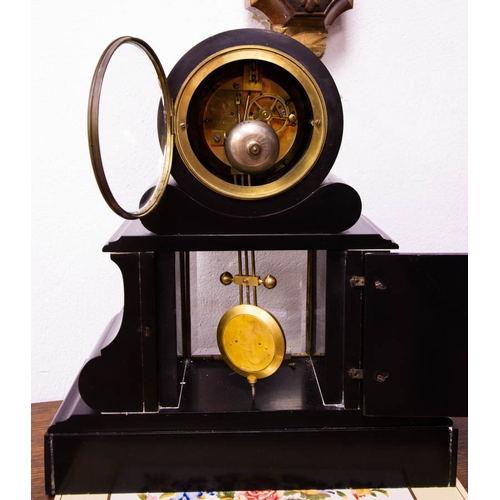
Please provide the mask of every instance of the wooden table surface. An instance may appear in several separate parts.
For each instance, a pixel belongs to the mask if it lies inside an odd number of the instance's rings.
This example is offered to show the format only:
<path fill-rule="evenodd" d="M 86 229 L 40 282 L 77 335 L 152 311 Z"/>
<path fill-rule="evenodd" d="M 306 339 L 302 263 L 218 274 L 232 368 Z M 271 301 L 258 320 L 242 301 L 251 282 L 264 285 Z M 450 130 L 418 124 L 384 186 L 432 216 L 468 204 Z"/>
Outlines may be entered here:
<path fill-rule="evenodd" d="M 61 401 L 55 402 L 37 403 L 31 405 L 31 448 L 32 492 L 31 500 L 47 500 L 44 490 L 44 468 L 43 445 L 43 437 L 61 403 Z M 453 419 L 459 430 L 458 470 L 457 477 L 465 488 L 468 489 L 468 418 L 457 418 Z"/>

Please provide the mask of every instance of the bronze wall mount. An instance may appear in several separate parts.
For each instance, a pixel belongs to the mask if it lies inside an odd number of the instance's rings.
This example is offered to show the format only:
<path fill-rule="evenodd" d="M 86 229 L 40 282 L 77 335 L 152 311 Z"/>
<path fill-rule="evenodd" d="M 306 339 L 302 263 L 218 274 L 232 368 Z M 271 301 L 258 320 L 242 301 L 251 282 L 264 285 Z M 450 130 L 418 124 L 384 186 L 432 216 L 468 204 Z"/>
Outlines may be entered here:
<path fill-rule="evenodd" d="M 310 49 L 320 58 L 324 54 L 329 28 L 337 17 L 347 10 L 353 8 L 354 0 L 246 0 L 246 8 L 254 13 L 258 18 L 270 24 L 270 29 L 282 33 L 298 40 Z"/>

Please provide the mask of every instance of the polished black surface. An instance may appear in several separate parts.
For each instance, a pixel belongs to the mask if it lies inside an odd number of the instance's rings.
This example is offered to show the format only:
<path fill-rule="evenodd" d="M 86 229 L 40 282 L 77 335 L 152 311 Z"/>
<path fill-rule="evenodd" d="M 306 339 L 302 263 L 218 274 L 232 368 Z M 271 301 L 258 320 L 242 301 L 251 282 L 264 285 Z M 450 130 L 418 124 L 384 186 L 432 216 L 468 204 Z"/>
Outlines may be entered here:
<path fill-rule="evenodd" d="M 374 253 L 365 255 L 364 344 L 364 412 L 369 415 L 435 415 L 466 416 L 468 409 L 468 375 L 467 368 L 468 346 L 468 312 L 467 255 Z"/>
<path fill-rule="evenodd" d="M 257 412 L 299 410 L 316 410 L 322 407 L 321 395 L 310 358 L 293 358 L 285 359 L 281 366 L 273 376 L 258 381 L 256 385 L 256 399 L 252 399 L 250 386 L 245 378 L 238 375 L 227 366 L 222 359 L 195 359 L 188 363 L 188 368 L 180 408 L 196 412 Z"/>
<path fill-rule="evenodd" d="M 314 292 L 315 306 L 312 311 L 315 343 L 322 339 L 324 343 L 324 355 L 314 360 L 320 378 L 325 402 L 329 404 L 343 404 L 345 408 L 354 409 L 361 408 L 361 387 L 360 380 L 351 378 L 348 374 L 351 369 L 360 369 L 362 364 L 361 354 L 362 336 L 362 288 L 351 286 L 351 277 L 363 275 L 364 251 L 345 251 L 319 250 L 314 253 L 314 274 L 316 286 Z M 318 348 L 314 345 L 315 352 Z"/>
<path fill-rule="evenodd" d="M 75 384 L 60 408 L 50 430 L 57 433 L 75 432 L 126 431 L 124 432 L 163 430 L 177 431 L 214 430 L 230 429 L 235 430 L 255 430 L 267 428 L 328 428 L 350 426 L 362 427 L 393 426 L 397 428 L 411 426 L 452 426 L 449 418 L 427 417 L 365 417 L 361 411 L 344 409 L 342 405 L 332 405 L 324 404 L 321 385 L 317 379 L 313 360 L 307 357 L 294 357 L 286 360 L 273 377 L 258 381 L 255 401 L 252 400 L 250 388 L 246 380 L 229 369 L 222 359 L 206 358 L 194 358 L 188 361 L 179 361 L 183 367 L 183 376 L 179 381 L 179 398 L 175 407 L 163 407 L 154 412 L 126 412 L 102 413 L 91 408 L 84 403 Z"/>
<path fill-rule="evenodd" d="M 454 483 L 457 437 L 451 421 L 445 418 L 370 418 L 357 411 L 348 411 L 322 405 L 309 359 L 289 359 L 278 371 L 277 378 L 259 382 L 256 402 L 253 406 L 247 381 L 227 369 L 221 360 L 197 359 L 188 362 L 183 392 L 179 408 L 164 408 L 157 412 L 100 414 L 83 404 L 75 385 L 63 403 L 45 437 L 47 492 L 64 494 L 157 491 L 202 491 L 221 490 L 428 486 L 446 486 Z"/>
<path fill-rule="evenodd" d="M 159 235 L 182 234 L 270 234 L 290 234 L 339 233 L 352 227 L 360 217 L 362 205 L 359 195 L 353 188 L 333 177 L 326 180 L 304 199 L 298 198 L 294 205 L 284 210 L 273 197 L 278 208 L 272 214 L 241 216 L 238 211 L 228 214 L 218 212 L 202 204 L 197 200 L 191 197 L 172 180 L 167 187 L 164 195 L 157 208 L 150 214 L 141 218 L 143 225 L 151 231 Z M 258 202 L 250 201 L 245 203 L 251 207 Z"/>
<path fill-rule="evenodd" d="M 104 252 L 157 251 L 206 251 L 243 250 L 296 250 L 319 249 L 344 250 L 349 249 L 396 249 L 400 247 L 395 242 L 367 218 L 362 215 L 352 227 L 340 233 L 320 232 L 300 232 L 298 227 L 289 231 L 278 225 L 274 226 L 273 232 L 264 232 L 244 233 L 233 227 L 233 233 L 226 234 L 215 232 L 210 232 L 206 226 L 204 233 L 191 233 L 189 224 L 184 225 L 184 232 L 159 235 L 149 230 L 138 220 L 124 222 L 104 247 Z"/>
<path fill-rule="evenodd" d="M 55 492 L 60 494 L 161 491 L 208 491 L 316 489 L 336 488 L 448 486 L 455 472 L 447 454 L 441 452 L 451 442 L 449 429 L 430 429 L 406 428 L 392 435 L 383 429 L 361 429 L 353 427 L 335 430 L 299 430 L 248 432 L 227 432 L 132 434 L 109 433 L 84 437 L 71 435 L 51 437 L 50 444 L 57 453 L 57 467 L 54 476 Z"/>
<path fill-rule="evenodd" d="M 156 320 L 155 279 L 155 259 L 152 253 L 121 253 L 112 254 L 112 258 L 117 264 L 122 272 L 125 294 L 124 306 L 120 321 L 113 322 L 104 338 L 96 356 L 89 359 L 82 369 L 79 376 L 79 391 L 88 405 L 101 411 L 155 411 L 158 407 L 158 384 Z"/>

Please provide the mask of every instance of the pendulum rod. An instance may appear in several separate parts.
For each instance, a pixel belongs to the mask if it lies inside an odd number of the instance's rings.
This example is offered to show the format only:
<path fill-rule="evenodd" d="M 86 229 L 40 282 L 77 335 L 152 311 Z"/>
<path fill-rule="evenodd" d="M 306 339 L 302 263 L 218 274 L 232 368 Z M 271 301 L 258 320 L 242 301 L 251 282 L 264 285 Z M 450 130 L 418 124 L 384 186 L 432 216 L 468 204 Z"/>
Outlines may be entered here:
<path fill-rule="evenodd" d="M 238 284 L 239 288 L 239 302 L 241 306 L 246 301 L 249 306 L 253 300 L 253 305 L 257 307 L 257 286 L 263 283 L 266 288 L 274 288 L 276 281 L 273 277 L 269 276 L 263 281 L 256 274 L 256 259 L 254 250 L 238 250 L 238 275 L 234 277 L 228 272 L 222 274 L 220 278 L 221 282 L 225 285 L 232 283 Z M 244 105 L 244 109 L 242 111 L 242 94 L 238 92 L 235 99 L 236 111 L 238 125 L 243 120 L 248 120 L 248 115 L 250 104 L 250 92 L 247 94 Z M 234 184 L 242 186 L 252 186 L 251 174 L 239 171 L 232 166 L 231 169 Z M 257 381 L 257 377 L 252 374 L 246 377 L 251 387 L 253 400 L 255 403 L 255 385 Z M 252 294 L 250 288 L 254 288 Z"/>
<path fill-rule="evenodd" d="M 256 258 L 254 250 L 238 250 L 238 273 L 235 277 L 230 272 L 225 272 L 220 276 L 220 280 L 223 285 L 237 284 L 239 288 L 239 304 L 244 306 L 245 300 L 248 305 L 252 305 L 251 303 L 253 298 L 253 306 L 258 308 L 257 301 L 257 287 L 262 284 L 267 289 L 273 289 L 276 285 L 276 280 L 273 276 L 269 275 L 262 279 L 256 275 Z M 257 376 L 253 374 L 248 374 L 247 379 L 251 387 L 253 402 L 255 402 L 255 387 L 257 380 Z M 251 295 L 250 288 L 254 288 Z M 248 314 L 253 315 L 249 312 Z"/>
<path fill-rule="evenodd" d="M 252 271 L 252 277 L 256 277 L 256 272 L 255 257 L 255 253 L 252 249 L 251 253 Z M 253 288 L 253 301 L 255 306 L 257 306 L 257 288 L 255 285 Z"/>
<path fill-rule="evenodd" d="M 252 250 L 249 258 L 249 253 L 247 250 L 243 251 L 239 250 L 238 253 L 238 272 L 240 276 L 246 276 L 254 278 L 257 278 L 256 271 L 256 265 L 255 252 Z M 257 306 L 257 287 L 249 283 L 248 284 L 248 279 L 243 279 L 243 282 L 239 286 L 240 305 L 244 303 L 244 296 L 243 287 L 245 287 L 246 294 L 246 303 L 250 304 L 252 303 L 250 295 L 250 288 L 253 288 L 253 305 Z"/>

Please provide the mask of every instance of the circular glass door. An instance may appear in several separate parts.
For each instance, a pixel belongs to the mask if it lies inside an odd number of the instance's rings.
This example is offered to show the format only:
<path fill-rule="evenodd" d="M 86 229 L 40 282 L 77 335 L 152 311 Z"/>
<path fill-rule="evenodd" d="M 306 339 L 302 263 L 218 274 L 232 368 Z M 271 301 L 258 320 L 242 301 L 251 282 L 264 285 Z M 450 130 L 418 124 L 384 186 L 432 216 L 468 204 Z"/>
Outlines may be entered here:
<path fill-rule="evenodd" d="M 165 74 L 157 56 L 144 41 L 132 37 L 122 37 L 111 43 L 103 53 L 95 70 L 90 92 L 88 110 L 88 133 L 90 154 L 95 176 L 103 197 L 114 212 L 126 219 L 140 218 L 155 209 L 165 190 L 170 173 L 173 138 L 170 127 L 171 102 Z"/>

